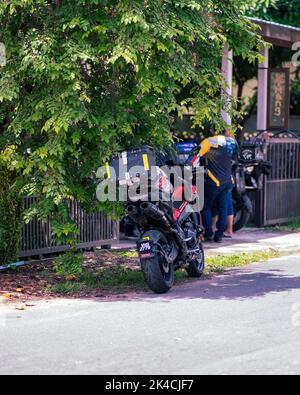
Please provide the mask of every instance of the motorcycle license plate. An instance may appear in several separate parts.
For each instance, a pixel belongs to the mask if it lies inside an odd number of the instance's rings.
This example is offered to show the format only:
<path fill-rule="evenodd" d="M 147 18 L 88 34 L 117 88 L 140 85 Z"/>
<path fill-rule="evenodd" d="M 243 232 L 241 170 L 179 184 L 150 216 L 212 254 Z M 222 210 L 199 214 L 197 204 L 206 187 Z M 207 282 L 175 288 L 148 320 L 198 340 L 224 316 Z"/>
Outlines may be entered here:
<path fill-rule="evenodd" d="M 138 251 L 140 255 L 141 259 L 145 259 L 153 257 L 154 253 L 154 245 L 152 241 L 151 240 L 147 241 L 149 240 L 145 241 L 141 241 L 138 245 Z"/>

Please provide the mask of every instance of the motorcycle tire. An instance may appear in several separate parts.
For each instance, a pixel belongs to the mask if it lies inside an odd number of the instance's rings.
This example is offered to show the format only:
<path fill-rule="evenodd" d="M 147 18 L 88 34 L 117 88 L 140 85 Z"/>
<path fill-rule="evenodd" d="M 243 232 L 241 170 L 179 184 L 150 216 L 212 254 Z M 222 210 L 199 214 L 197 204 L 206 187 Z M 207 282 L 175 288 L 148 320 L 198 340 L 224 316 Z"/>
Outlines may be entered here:
<path fill-rule="evenodd" d="M 205 255 L 202 243 L 201 244 L 200 249 L 201 253 L 200 258 L 196 260 L 196 259 L 192 261 L 189 263 L 189 267 L 186 270 L 190 278 L 200 278 L 204 274 L 205 268 Z"/>
<path fill-rule="evenodd" d="M 245 206 L 235 213 L 234 226 L 233 228 L 234 232 L 237 232 L 243 229 L 249 222 L 251 215 Z"/>
<path fill-rule="evenodd" d="M 173 286 L 175 281 L 175 269 L 174 264 L 169 264 L 166 260 L 163 255 L 158 252 L 155 257 L 143 260 L 142 260 L 141 264 L 144 277 L 146 283 L 151 290 L 155 293 L 160 294 L 168 293 Z M 161 249 L 167 246 L 167 241 L 162 234 L 158 242 Z"/>
<path fill-rule="evenodd" d="M 203 247 L 203 245 L 200 241 L 200 253 L 201 251 L 200 259 L 196 260 L 190 262 L 188 267 L 186 270 L 189 277 L 194 278 L 200 278 L 204 274 L 205 268 L 205 253 Z M 201 218 L 199 214 L 194 213 L 191 215 L 191 219 L 194 224 L 199 226 L 201 223 Z"/>

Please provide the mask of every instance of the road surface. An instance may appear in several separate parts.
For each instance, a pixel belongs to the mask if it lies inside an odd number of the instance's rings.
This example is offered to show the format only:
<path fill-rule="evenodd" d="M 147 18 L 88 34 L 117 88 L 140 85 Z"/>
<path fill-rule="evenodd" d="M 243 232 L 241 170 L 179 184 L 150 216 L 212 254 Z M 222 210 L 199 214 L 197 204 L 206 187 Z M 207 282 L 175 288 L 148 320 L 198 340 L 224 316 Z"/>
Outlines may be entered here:
<path fill-rule="evenodd" d="M 300 374 L 300 256 L 250 266 L 210 280 L 199 281 L 178 287 L 168 295 L 159 297 L 151 294 L 133 295 L 117 300 L 101 301 L 65 300 L 42 302 L 24 312 L 15 311 L 13 306 L 0 305 L 0 339 L 1 343 L 0 374 L 186 374 Z"/>

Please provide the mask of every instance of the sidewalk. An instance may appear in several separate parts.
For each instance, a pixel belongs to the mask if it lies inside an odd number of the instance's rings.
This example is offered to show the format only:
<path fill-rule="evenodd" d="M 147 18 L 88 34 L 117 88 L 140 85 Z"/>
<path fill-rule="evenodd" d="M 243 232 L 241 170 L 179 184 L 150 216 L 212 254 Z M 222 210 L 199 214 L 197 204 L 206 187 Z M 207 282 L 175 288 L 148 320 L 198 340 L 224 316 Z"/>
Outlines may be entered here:
<path fill-rule="evenodd" d="M 205 243 L 205 248 L 207 256 L 222 255 L 236 255 L 246 253 L 260 252 L 272 249 L 284 253 L 300 253 L 300 233 L 293 233 L 277 231 L 268 231 L 261 229 L 245 229 L 235 234 L 233 240 L 224 239 L 223 244 Z M 135 249 L 136 247 L 135 242 L 131 240 L 122 240 L 119 244 L 114 246 L 113 249 L 121 250 Z"/>

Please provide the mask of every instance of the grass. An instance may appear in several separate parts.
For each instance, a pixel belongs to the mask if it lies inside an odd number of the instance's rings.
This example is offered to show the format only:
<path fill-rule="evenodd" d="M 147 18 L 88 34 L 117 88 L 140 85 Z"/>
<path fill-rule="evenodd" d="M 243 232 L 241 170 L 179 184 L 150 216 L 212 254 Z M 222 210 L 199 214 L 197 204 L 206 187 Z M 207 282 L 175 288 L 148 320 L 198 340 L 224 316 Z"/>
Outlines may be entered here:
<path fill-rule="evenodd" d="M 125 259 L 138 258 L 138 253 L 135 251 L 131 251 L 131 250 L 129 251 L 113 251 L 112 254 L 117 257 Z"/>
<path fill-rule="evenodd" d="M 292 232 L 300 232 L 300 218 L 298 217 L 294 217 L 293 219 L 292 217 L 287 225 L 281 225 L 270 227 L 265 228 L 266 230 L 273 231 Z"/>
<path fill-rule="evenodd" d="M 221 273 L 228 269 L 242 267 L 254 263 L 262 262 L 267 261 L 271 259 L 278 258 L 280 255 L 279 251 L 269 250 L 268 251 L 252 253 L 245 253 L 237 255 L 227 256 L 223 256 L 209 257 L 207 258 L 206 273 Z"/>
<path fill-rule="evenodd" d="M 113 293 L 117 293 L 129 291 L 145 290 L 147 288 L 145 284 L 142 272 L 136 268 L 117 266 L 106 268 L 101 268 L 96 274 L 92 274 L 86 271 L 74 282 L 69 281 L 64 283 L 58 283 L 51 291 L 60 294 L 69 295 L 83 293 L 87 293 L 93 290 L 98 290 L 109 291 Z M 224 256 L 208 257 L 206 261 L 206 275 L 219 274 L 228 269 L 241 267 L 253 263 L 265 261 L 281 256 L 277 251 L 267 251 L 249 254 L 245 254 L 230 256 Z M 190 281 L 185 270 L 180 270 L 176 272 L 176 283 L 179 284 L 185 282 Z M 127 253 L 126 258 L 131 257 L 127 254 L 133 254 L 134 259 L 137 257 L 136 253 Z"/>
<path fill-rule="evenodd" d="M 300 218 L 293 218 L 289 223 L 287 226 L 288 230 L 292 231 L 293 232 L 300 231 Z"/>

